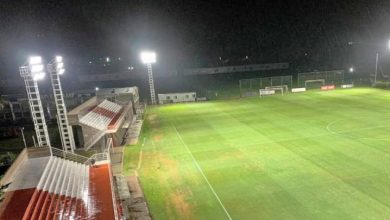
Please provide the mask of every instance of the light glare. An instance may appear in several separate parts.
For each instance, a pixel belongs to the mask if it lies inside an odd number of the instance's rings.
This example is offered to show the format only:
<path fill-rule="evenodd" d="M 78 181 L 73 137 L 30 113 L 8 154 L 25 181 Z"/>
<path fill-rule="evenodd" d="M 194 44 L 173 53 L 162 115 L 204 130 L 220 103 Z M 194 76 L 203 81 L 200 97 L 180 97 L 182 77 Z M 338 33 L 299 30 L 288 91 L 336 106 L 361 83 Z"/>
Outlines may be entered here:
<path fill-rule="evenodd" d="M 64 67 L 64 63 L 60 62 L 61 63 L 57 63 L 56 67 L 58 68 L 56 69 L 60 69 Z"/>
<path fill-rule="evenodd" d="M 62 56 L 56 56 L 56 62 L 59 63 L 63 61 L 63 60 Z"/>
<path fill-rule="evenodd" d="M 32 56 L 34 57 L 30 57 L 29 60 L 29 64 L 31 65 L 38 64 L 42 63 L 42 60 L 41 56 Z"/>
<path fill-rule="evenodd" d="M 59 69 L 58 72 L 59 75 L 62 75 L 65 71 L 65 69 Z"/>
<path fill-rule="evenodd" d="M 156 54 L 155 52 L 143 51 L 145 52 L 141 52 L 141 61 L 145 64 L 151 64 L 156 62 Z"/>
<path fill-rule="evenodd" d="M 30 67 L 32 73 L 38 73 L 43 71 L 44 67 L 42 64 L 37 64 L 35 65 L 31 65 L 31 69 Z"/>
<path fill-rule="evenodd" d="M 33 74 L 33 76 L 32 77 L 34 81 L 36 81 L 44 79 L 45 75 L 45 73 L 43 72 L 38 73 Z"/>

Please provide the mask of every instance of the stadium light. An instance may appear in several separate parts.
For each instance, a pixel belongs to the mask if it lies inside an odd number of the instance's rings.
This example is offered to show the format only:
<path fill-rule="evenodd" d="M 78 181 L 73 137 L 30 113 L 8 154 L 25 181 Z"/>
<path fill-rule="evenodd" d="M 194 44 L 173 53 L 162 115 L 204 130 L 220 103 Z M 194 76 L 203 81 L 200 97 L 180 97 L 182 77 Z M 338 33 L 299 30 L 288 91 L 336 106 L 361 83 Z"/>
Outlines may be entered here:
<path fill-rule="evenodd" d="M 66 105 L 64 101 L 64 96 L 63 94 L 60 75 L 61 75 L 65 72 L 63 60 L 63 56 L 56 56 L 48 63 L 47 67 L 51 81 L 56 108 L 57 112 L 57 120 L 60 137 L 63 149 L 66 152 L 74 152 L 75 145 L 74 143 L 73 132 L 68 122 L 67 112 Z"/>
<path fill-rule="evenodd" d="M 56 62 L 59 62 L 57 63 L 62 62 L 63 62 L 63 57 L 61 56 L 56 56 L 55 60 L 56 58 Z"/>
<path fill-rule="evenodd" d="M 148 51 L 144 51 L 142 52 L 141 53 L 141 61 L 145 64 L 151 64 L 156 63 L 156 53 L 154 52 Z"/>
<path fill-rule="evenodd" d="M 44 66 L 41 64 L 35 64 L 37 65 L 32 65 L 30 68 L 31 72 L 34 73 L 39 73 L 43 71 L 44 70 Z"/>
<path fill-rule="evenodd" d="M 51 155 L 52 153 L 51 145 L 43 109 L 41 100 L 37 81 L 42 80 L 46 75 L 45 71 L 45 67 L 42 63 L 43 60 L 41 56 L 31 56 L 23 65 L 19 67 L 20 76 L 22 77 L 25 83 L 27 95 L 30 107 L 31 116 L 34 123 L 35 131 L 39 147 L 48 147 Z M 23 131 L 21 128 L 21 132 Z"/>
<path fill-rule="evenodd" d="M 388 40 L 388 49 L 390 49 L 390 40 Z"/>
<path fill-rule="evenodd" d="M 58 69 L 60 69 L 64 67 L 64 63 L 60 62 L 57 62 L 57 65 L 56 65 Z"/>
<path fill-rule="evenodd" d="M 64 74 L 65 70 L 64 68 L 63 57 L 61 56 L 57 56 L 49 63 L 48 67 L 49 66 L 48 68 L 49 72 L 55 72 L 60 75 Z"/>
<path fill-rule="evenodd" d="M 353 73 L 354 72 L 354 68 L 352 67 L 350 67 L 349 70 L 350 73 Z"/>
<path fill-rule="evenodd" d="M 40 64 L 42 63 L 42 59 L 41 56 L 33 56 L 29 58 L 29 64 L 31 65 Z"/>
<path fill-rule="evenodd" d="M 34 81 L 38 81 L 44 79 L 45 75 L 44 69 L 44 65 L 42 63 L 42 57 L 40 56 L 33 56 L 29 58 L 29 69 L 31 76 Z"/>
<path fill-rule="evenodd" d="M 156 63 L 156 53 L 151 51 L 142 51 L 140 55 L 141 61 L 145 64 L 146 64 L 148 72 L 149 84 L 150 89 L 151 101 L 152 104 L 156 104 L 155 90 L 154 83 L 153 75 L 152 70 L 152 64 L 155 63 Z"/>
<path fill-rule="evenodd" d="M 63 74 L 65 71 L 65 69 L 59 69 L 58 72 L 59 75 L 63 75 Z"/>

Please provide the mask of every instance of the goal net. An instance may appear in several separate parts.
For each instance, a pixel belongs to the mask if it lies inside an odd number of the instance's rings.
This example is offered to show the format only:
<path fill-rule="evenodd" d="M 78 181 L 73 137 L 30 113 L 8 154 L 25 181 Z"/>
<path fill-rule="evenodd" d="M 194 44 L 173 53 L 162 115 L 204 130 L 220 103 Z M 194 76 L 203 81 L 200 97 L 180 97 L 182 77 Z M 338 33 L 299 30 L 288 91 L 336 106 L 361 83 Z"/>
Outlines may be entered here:
<path fill-rule="evenodd" d="M 264 89 L 267 87 L 283 87 L 287 88 L 286 91 L 287 89 L 292 87 L 292 78 L 291 74 L 286 76 L 281 76 L 267 77 L 259 78 L 243 79 L 239 80 L 240 97 L 244 97 L 253 96 L 257 96 L 260 89 Z"/>
<path fill-rule="evenodd" d="M 318 87 L 318 85 L 323 86 L 325 85 L 325 80 L 323 79 L 318 79 L 316 80 L 306 80 L 305 83 L 305 88 L 309 88 L 308 87 L 309 84 L 311 88 L 316 87 Z"/>
<path fill-rule="evenodd" d="M 273 89 L 279 91 L 281 91 L 282 95 L 284 93 L 288 93 L 288 87 L 289 89 L 288 85 L 279 85 L 277 86 L 268 86 L 264 88 L 267 89 Z"/>
<path fill-rule="evenodd" d="M 305 87 L 310 84 L 312 85 L 316 83 L 320 83 L 323 79 L 325 85 L 326 84 L 333 84 L 338 85 L 345 84 L 346 82 L 345 74 L 344 70 L 333 70 L 331 71 L 324 71 L 308 72 L 298 73 L 298 77 L 297 82 L 298 87 L 302 87 L 305 86 Z M 315 80 L 321 80 L 321 81 L 314 81 Z M 313 80 L 311 83 L 310 80 Z"/>

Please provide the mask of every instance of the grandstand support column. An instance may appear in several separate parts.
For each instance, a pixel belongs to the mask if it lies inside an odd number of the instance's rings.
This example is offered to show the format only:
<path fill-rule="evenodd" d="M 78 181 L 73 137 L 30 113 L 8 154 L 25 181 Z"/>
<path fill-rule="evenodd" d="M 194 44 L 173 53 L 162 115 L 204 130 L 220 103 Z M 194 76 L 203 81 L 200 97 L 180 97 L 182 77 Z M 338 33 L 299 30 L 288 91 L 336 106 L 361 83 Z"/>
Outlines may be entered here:
<path fill-rule="evenodd" d="M 67 115 L 67 111 L 66 106 L 63 95 L 60 77 L 65 71 L 63 68 L 62 57 L 58 56 L 50 62 L 47 67 L 50 77 L 53 91 L 54 99 L 56 105 L 57 115 L 57 119 L 63 150 L 66 152 L 74 152 L 75 146 L 72 128 L 69 124 Z"/>
<path fill-rule="evenodd" d="M 150 89 L 151 101 L 153 105 L 156 104 L 155 90 L 154 83 L 153 75 L 152 70 L 152 66 L 149 62 L 148 64 L 145 65 L 147 65 L 148 77 L 149 85 Z"/>
<path fill-rule="evenodd" d="M 19 67 L 19 71 L 21 76 L 24 80 L 28 99 L 30 107 L 31 114 L 34 125 L 35 130 L 38 144 L 38 147 L 49 147 L 52 156 L 50 141 L 41 100 L 37 82 L 38 80 L 43 79 L 44 76 L 43 67 L 42 70 L 40 65 L 41 58 L 33 57 L 30 60 L 30 64 L 22 65 L 24 66 Z M 39 73 L 34 71 L 39 70 Z"/>

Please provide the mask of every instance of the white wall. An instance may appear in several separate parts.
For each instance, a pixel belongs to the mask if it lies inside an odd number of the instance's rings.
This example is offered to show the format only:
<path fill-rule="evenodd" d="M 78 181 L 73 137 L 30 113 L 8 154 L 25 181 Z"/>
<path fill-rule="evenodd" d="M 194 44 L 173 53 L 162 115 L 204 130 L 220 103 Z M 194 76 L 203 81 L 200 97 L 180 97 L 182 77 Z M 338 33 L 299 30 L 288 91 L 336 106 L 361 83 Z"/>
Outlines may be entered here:
<path fill-rule="evenodd" d="M 196 101 L 196 93 L 194 92 L 189 92 L 185 93 L 176 93 L 162 94 L 158 94 L 159 105 L 160 104 L 176 103 L 183 102 L 192 102 Z"/>

